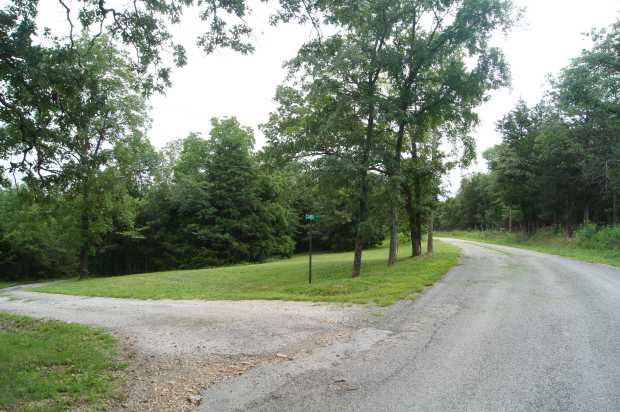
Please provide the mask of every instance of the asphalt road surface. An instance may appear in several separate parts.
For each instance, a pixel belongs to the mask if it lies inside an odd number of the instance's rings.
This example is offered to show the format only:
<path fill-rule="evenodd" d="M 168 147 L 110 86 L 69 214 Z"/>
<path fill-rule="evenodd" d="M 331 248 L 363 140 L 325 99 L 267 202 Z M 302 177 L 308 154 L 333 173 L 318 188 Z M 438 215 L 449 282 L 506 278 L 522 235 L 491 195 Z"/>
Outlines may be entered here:
<path fill-rule="evenodd" d="M 463 249 L 463 263 L 414 302 L 402 302 L 377 313 L 355 331 L 350 338 L 291 361 L 261 366 L 238 378 L 223 382 L 206 391 L 200 410 L 209 411 L 247 410 L 272 411 L 620 411 L 620 270 L 603 265 L 589 264 L 549 255 L 506 247 L 477 244 L 472 242 L 449 240 Z"/>

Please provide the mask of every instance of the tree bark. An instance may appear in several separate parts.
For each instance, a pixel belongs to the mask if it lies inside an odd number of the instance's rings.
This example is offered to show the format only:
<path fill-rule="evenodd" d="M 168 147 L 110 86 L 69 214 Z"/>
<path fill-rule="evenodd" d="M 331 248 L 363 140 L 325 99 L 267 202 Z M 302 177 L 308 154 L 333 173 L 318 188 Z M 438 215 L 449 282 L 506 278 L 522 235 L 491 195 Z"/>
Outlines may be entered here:
<path fill-rule="evenodd" d="M 432 256 L 434 244 L 433 245 L 434 217 L 434 208 L 436 204 L 437 198 L 437 194 L 432 194 L 429 210 L 428 226 L 427 243 L 427 255 Z M 438 147 L 441 136 L 437 129 L 433 129 L 432 133 L 431 162 L 433 169 L 436 161 Z M 431 181 L 433 185 L 435 177 L 433 172 L 431 176 Z"/>
<path fill-rule="evenodd" d="M 364 243 L 364 225 L 366 221 L 368 212 L 368 187 L 367 174 L 363 178 L 362 190 L 360 202 L 360 217 L 356 228 L 355 249 L 352 276 L 354 278 L 359 276 L 361 272 L 361 266 Z"/>
<path fill-rule="evenodd" d="M 355 242 L 355 251 L 353 264 L 352 277 L 358 277 L 361 272 L 361 267 L 364 244 L 364 227 L 368 218 L 369 210 L 368 201 L 369 193 L 368 170 L 368 164 L 373 143 L 374 126 L 375 118 L 375 108 L 373 103 L 369 108 L 368 121 L 364 149 L 362 157 L 362 167 L 360 196 L 359 209 L 359 218 L 357 226 Z M 374 84 L 369 83 L 369 90 L 374 89 Z"/>
<path fill-rule="evenodd" d="M 420 177 L 416 175 L 413 180 L 414 192 L 414 231 L 412 239 L 413 245 L 413 257 L 421 256 L 422 252 L 421 243 L 422 245 L 422 213 L 421 209 L 422 195 L 422 190 Z M 417 160 L 417 146 L 413 143 L 413 147 L 412 156 L 415 162 Z"/>
<path fill-rule="evenodd" d="M 80 253 L 79 270 L 79 278 L 82 279 L 89 275 L 89 253 L 90 223 L 89 212 L 88 208 L 86 204 L 87 200 L 85 195 L 84 197 L 84 204 L 82 208 L 81 215 L 81 225 L 80 229 L 82 238 L 81 241 Z"/>
<path fill-rule="evenodd" d="M 395 146 L 394 161 L 393 169 L 392 173 L 394 196 L 390 220 L 390 241 L 389 248 L 388 265 L 391 266 L 395 264 L 397 260 L 398 252 L 398 199 L 401 159 L 402 148 L 404 137 L 406 123 L 402 120 L 399 124 L 399 128 L 397 134 L 397 138 Z"/>
<path fill-rule="evenodd" d="M 412 247 L 411 256 L 415 256 L 416 250 L 416 246 L 415 237 L 416 239 L 415 230 L 416 226 L 415 219 L 415 215 L 413 198 L 413 194 L 411 188 L 408 184 L 404 183 L 402 185 L 405 198 L 405 208 L 407 212 L 408 221 L 410 229 L 411 249 Z"/>
<path fill-rule="evenodd" d="M 403 182 L 403 191 L 405 195 L 405 208 L 407 212 L 410 229 L 410 236 L 412 244 L 412 249 L 411 256 L 416 257 L 421 255 L 421 229 L 422 225 L 421 218 L 421 186 L 419 178 L 417 176 L 412 179 L 411 185 Z M 414 149 L 412 154 L 414 159 L 418 158 L 415 150 Z"/>
<path fill-rule="evenodd" d="M 433 210 L 431 210 L 429 214 L 428 230 L 427 241 L 427 255 L 432 256 L 434 247 L 433 242 L 434 221 L 434 217 Z"/>
<path fill-rule="evenodd" d="M 420 209 L 420 204 L 416 195 L 415 225 L 414 238 L 413 257 L 417 257 L 422 255 L 422 250 L 421 246 L 422 242 L 422 217 Z"/>
<path fill-rule="evenodd" d="M 612 223 L 615 227 L 618 223 L 618 203 L 617 194 L 613 192 L 612 199 Z"/>
<path fill-rule="evenodd" d="M 393 206 L 391 211 L 390 232 L 388 264 L 390 267 L 396 263 L 398 254 L 398 208 L 395 206 Z"/>

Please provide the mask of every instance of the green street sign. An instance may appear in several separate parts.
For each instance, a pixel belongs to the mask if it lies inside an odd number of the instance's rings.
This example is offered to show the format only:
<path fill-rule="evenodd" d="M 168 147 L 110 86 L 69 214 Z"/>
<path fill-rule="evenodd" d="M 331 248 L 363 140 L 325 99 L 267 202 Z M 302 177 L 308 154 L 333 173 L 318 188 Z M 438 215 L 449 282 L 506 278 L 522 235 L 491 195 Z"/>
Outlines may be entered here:
<path fill-rule="evenodd" d="M 313 221 L 317 222 L 320 221 L 321 215 L 317 214 L 306 214 L 305 216 L 305 220 L 308 221 Z"/>

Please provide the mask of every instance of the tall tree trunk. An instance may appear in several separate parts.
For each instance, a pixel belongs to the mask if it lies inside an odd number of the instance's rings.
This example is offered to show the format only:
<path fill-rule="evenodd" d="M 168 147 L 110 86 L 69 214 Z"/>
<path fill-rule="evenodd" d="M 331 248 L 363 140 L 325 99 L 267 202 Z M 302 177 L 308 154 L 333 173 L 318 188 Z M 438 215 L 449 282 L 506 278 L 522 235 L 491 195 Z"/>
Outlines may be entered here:
<path fill-rule="evenodd" d="M 82 206 L 81 217 L 81 224 L 80 228 L 81 234 L 81 240 L 79 268 L 79 278 L 82 279 L 89 275 L 89 256 L 90 222 L 89 213 L 86 196 L 84 196 L 84 205 Z"/>
<path fill-rule="evenodd" d="M 429 210 L 428 226 L 427 243 L 427 255 L 432 256 L 433 254 L 433 246 L 434 216 L 434 208 L 436 204 L 437 199 L 437 195 L 433 192 L 431 199 Z M 441 135 L 438 129 L 433 129 L 432 133 L 431 152 L 431 166 L 434 168 L 437 155 L 438 146 L 441 138 Z M 431 180 L 433 186 L 435 183 L 435 176 L 434 171 L 431 175 Z"/>
<path fill-rule="evenodd" d="M 393 201 L 390 219 L 390 232 L 388 264 L 390 266 L 394 265 L 397 261 L 398 249 L 398 198 L 401 169 L 401 155 L 405 130 L 405 121 L 400 121 L 398 130 L 393 162 L 394 162 L 392 174 Z"/>
<path fill-rule="evenodd" d="M 361 272 L 361 267 L 364 244 L 364 226 L 366 222 L 368 214 L 368 178 L 366 173 L 363 177 L 360 202 L 360 215 L 356 230 L 355 247 L 352 277 L 358 277 Z"/>
<path fill-rule="evenodd" d="M 407 212 L 410 229 L 410 236 L 412 244 L 412 257 L 421 256 L 421 228 L 422 224 L 421 219 L 421 183 L 419 177 L 415 176 L 410 183 L 403 182 L 402 186 L 405 197 L 405 208 Z M 417 158 L 417 153 L 415 149 L 415 144 L 412 144 L 412 155 L 414 162 Z"/>
<path fill-rule="evenodd" d="M 369 192 L 368 171 L 369 161 L 373 143 L 374 126 L 375 118 L 375 108 L 373 103 L 369 108 L 368 120 L 365 143 L 362 158 L 362 165 L 363 169 L 361 177 L 361 185 L 359 207 L 359 218 L 356 231 L 355 246 L 354 260 L 353 264 L 352 277 L 358 277 L 361 272 L 362 257 L 364 245 L 364 235 L 365 225 L 368 218 L 369 210 Z M 375 87 L 369 81 L 369 90 Z"/>
<path fill-rule="evenodd" d="M 420 177 L 416 174 L 413 179 L 414 201 L 413 209 L 414 211 L 414 231 L 412 239 L 413 244 L 414 244 L 412 249 L 414 257 L 421 256 L 422 252 L 421 244 L 422 236 L 422 204 L 421 206 L 422 198 L 422 190 Z M 418 160 L 417 146 L 414 141 L 412 144 L 412 157 L 414 161 Z"/>
<path fill-rule="evenodd" d="M 512 227 L 513 223 L 512 218 L 512 207 L 509 207 L 509 211 L 508 226 L 508 232 L 511 233 L 512 233 Z"/>
<path fill-rule="evenodd" d="M 618 223 L 618 203 L 617 194 L 614 192 L 612 196 L 612 222 L 615 227 Z"/>
<path fill-rule="evenodd" d="M 414 221 L 415 229 L 414 238 L 413 257 L 422 256 L 422 250 L 421 246 L 422 242 L 422 220 L 421 207 L 419 193 L 419 183 L 416 188 L 415 207 L 415 217 Z"/>
<path fill-rule="evenodd" d="M 402 186 L 404 194 L 405 200 L 405 207 L 407 214 L 410 231 L 411 246 L 412 250 L 411 252 L 411 256 L 415 256 L 415 252 L 416 248 L 414 239 L 416 238 L 415 231 L 416 226 L 415 221 L 415 215 L 413 198 L 413 194 L 411 188 L 408 183 L 403 182 Z"/>
<path fill-rule="evenodd" d="M 590 208 L 588 204 L 587 203 L 584 209 L 584 224 L 589 224 L 590 222 Z"/>
<path fill-rule="evenodd" d="M 433 242 L 434 220 L 434 214 L 432 209 L 429 213 L 428 229 L 427 242 L 427 255 L 432 256 L 434 247 Z"/>
<path fill-rule="evenodd" d="M 397 206 L 392 206 L 390 221 L 390 231 L 389 248 L 388 265 L 391 266 L 395 264 L 397 260 L 398 252 L 398 210 Z"/>

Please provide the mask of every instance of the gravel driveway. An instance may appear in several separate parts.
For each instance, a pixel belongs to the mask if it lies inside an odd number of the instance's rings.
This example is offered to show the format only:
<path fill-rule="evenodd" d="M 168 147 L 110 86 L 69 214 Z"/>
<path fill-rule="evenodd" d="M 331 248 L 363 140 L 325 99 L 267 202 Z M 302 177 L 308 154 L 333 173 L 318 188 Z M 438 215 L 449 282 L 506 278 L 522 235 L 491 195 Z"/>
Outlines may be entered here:
<path fill-rule="evenodd" d="M 339 340 L 347 340 L 351 332 L 369 316 L 370 308 L 364 306 L 275 301 L 209 301 L 143 300 L 83 297 L 32 292 L 28 286 L 0 290 L 0 310 L 36 317 L 79 323 L 109 330 L 120 339 L 129 368 L 122 372 L 123 396 L 120 401 L 109 405 L 108 410 L 153 411 L 189 411 L 200 402 L 200 393 L 206 387 L 227 378 L 238 376 L 259 365 L 281 363 L 306 354 Z"/>
<path fill-rule="evenodd" d="M 0 310 L 32 316 L 79 323 L 106 328 L 122 336 L 133 338 L 141 351 L 150 354 L 182 354 L 186 353 L 233 354 L 270 354 L 295 350 L 303 342 L 317 335 L 330 334 L 349 329 L 366 315 L 367 310 L 362 306 L 276 301 L 248 301 L 144 300 L 84 297 L 33 292 L 22 286 L 0 291 Z"/>

